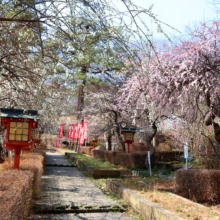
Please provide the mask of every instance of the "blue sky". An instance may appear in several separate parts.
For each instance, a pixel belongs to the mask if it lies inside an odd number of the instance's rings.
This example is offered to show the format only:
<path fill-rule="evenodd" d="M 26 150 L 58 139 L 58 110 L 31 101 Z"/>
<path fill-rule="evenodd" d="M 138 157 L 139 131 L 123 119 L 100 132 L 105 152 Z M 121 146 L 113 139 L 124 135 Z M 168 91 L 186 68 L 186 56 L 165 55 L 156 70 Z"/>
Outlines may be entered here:
<path fill-rule="evenodd" d="M 215 18 L 216 17 L 216 13 L 212 4 L 211 5 L 212 0 L 135 0 L 136 4 L 142 7 L 147 8 L 150 6 L 148 5 L 154 4 L 153 11 L 157 16 L 157 18 L 166 23 L 172 26 L 182 32 L 182 34 L 186 33 L 186 26 L 190 26 L 192 27 L 200 22 L 205 21 L 209 21 Z M 176 33 L 166 28 L 166 29 L 170 35 L 174 34 L 175 35 L 179 35 L 176 31 Z"/>

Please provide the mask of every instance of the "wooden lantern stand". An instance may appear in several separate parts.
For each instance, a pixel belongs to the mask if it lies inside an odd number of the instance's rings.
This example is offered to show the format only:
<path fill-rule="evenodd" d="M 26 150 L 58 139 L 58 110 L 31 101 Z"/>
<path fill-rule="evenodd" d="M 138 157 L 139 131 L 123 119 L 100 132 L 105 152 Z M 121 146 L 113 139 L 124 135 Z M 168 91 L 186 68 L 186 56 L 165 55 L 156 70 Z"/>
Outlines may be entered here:
<path fill-rule="evenodd" d="M 97 139 L 94 139 L 92 140 L 93 144 L 93 149 L 95 149 L 95 143 L 99 142 L 98 141 Z"/>
<path fill-rule="evenodd" d="M 121 134 L 123 134 L 124 138 L 124 143 L 127 143 L 127 153 L 130 153 L 130 148 L 129 150 L 130 146 L 130 143 L 131 145 L 134 141 L 134 135 L 136 131 L 136 129 L 126 128 L 122 128 L 121 130 Z"/>
<path fill-rule="evenodd" d="M 4 141 L 3 142 L 3 146 L 4 144 L 6 150 L 13 150 L 15 151 L 14 160 L 14 169 L 19 169 L 20 159 L 21 150 L 31 151 L 30 150 L 33 143 L 32 138 L 32 129 L 33 129 L 37 128 L 38 113 L 39 112 L 30 110 L 24 112 L 24 110 L 18 109 L 7 109 L 1 108 L 1 126 L 5 127 L 6 129 L 6 136 Z"/>

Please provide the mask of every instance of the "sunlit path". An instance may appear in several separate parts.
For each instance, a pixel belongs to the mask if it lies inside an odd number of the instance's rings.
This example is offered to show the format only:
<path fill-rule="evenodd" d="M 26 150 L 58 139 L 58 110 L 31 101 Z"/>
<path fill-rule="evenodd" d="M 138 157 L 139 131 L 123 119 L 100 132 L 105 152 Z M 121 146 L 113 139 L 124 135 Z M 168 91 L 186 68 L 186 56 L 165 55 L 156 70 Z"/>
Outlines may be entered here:
<path fill-rule="evenodd" d="M 42 177 L 42 192 L 40 196 L 40 200 L 36 202 L 36 203 L 32 210 L 36 213 L 29 218 L 32 219 L 132 219 L 121 212 L 113 213 L 109 213 L 109 211 L 114 210 L 120 210 L 120 208 L 116 202 L 109 198 L 99 189 L 80 171 L 76 168 L 72 167 L 49 166 L 45 166 L 44 173 Z M 64 156 L 58 153 L 51 153 L 47 152 L 45 164 L 53 164 L 66 165 L 70 164 L 65 158 Z M 97 213 L 93 212 L 97 211 Z"/>

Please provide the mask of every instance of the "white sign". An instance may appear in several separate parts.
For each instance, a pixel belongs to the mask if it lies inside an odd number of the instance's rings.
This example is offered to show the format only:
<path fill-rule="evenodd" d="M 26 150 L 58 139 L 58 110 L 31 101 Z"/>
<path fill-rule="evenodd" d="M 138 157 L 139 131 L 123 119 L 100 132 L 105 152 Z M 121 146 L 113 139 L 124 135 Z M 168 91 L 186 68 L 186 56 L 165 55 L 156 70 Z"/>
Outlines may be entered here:
<path fill-rule="evenodd" d="M 151 164 L 150 157 L 150 151 L 148 151 L 148 163 Z"/>
<path fill-rule="evenodd" d="M 114 151 L 114 144 L 112 147 L 112 151 Z"/>
<path fill-rule="evenodd" d="M 184 146 L 184 158 L 188 158 L 188 143 L 186 142 Z"/>
<path fill-rule="evenodd" d="M 106 150 L 108 150 L 108 142 L 106 142 Z"/>
<path fill-rule="evenodd" d="M 148 157 L 149 169 L 150 177 L 151 175 L 151 166 L 150 155 L 150 151 L 148 151 Z"/>

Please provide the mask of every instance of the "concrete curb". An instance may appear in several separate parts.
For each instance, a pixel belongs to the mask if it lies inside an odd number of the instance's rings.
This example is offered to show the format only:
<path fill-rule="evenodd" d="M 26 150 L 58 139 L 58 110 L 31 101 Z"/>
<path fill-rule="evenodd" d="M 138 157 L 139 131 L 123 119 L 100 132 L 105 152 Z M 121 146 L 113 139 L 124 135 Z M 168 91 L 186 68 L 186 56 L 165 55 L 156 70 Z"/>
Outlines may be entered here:
<path fill-rule="evenodd" d="M 96 179 L 97 178 L 116 178 L 121 176 L 121 171 L 115 170 L 97 170 L 92 167 L 89 166 L 80 160 L 75 157 L 74 156 L 73 154 L 69 153 L 66 152 L 65 155 L 66 156 L 75 162 L 78 167 L 84 170 L 91 176 Z"/>
<path fill-rule="evenodd" d="M 183 220 L 183 219 L 162 208 L 155 204 L 145 199 L 144 199 L 131 191 L 117 183 L 111 180 L 106 180 L 106 185 L 108 190 L 118 196 L 127 201 L 134 209 L 137 212 L 147 219 L 152 220 Z"/>

